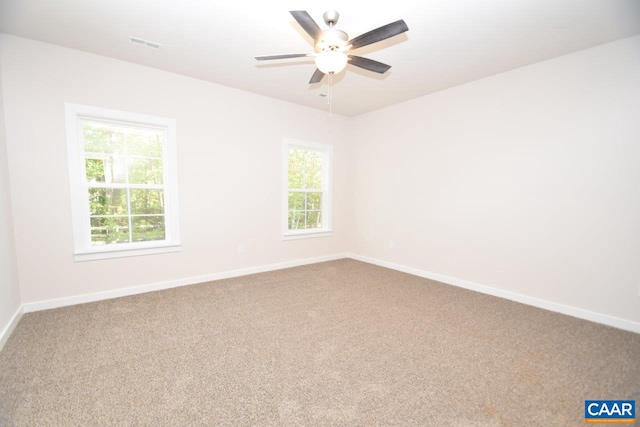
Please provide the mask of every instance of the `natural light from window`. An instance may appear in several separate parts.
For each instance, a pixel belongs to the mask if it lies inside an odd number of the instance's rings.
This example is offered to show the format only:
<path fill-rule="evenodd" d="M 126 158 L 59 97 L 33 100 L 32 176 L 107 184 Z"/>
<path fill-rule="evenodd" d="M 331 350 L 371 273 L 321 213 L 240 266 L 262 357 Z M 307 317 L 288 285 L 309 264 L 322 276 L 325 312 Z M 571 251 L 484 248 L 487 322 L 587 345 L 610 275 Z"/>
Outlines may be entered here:
<path fill-rule="evenodd" d="M 165 240 L 164 191 L 164 169 L 163 165 L 165 138 L 164 131 L 159 129 L 132 128 L 93 120 L 82 120 L 82 132 L 84 147 L 91 230 L 91 245 L 98 245 L 160 240 Z"/>
<path fill-rule="evenodd" d="M 76 261 L 176 251 L 180 249 L 178 215 L 175 127 L 175 120 L 158 117 L 72 104 L 67 104 L 67 131 L 75 250 L 74 257 Z"/>
<path fill-rule="evenodd" d="M 312 237 L 330 233 L 330 197 L 329 186 L 330 178 L 331 146 L 301 141 L 285 140 L 284 148 L 285 156 L 285 176 L 286 186 L 285 190 L 286 208 L 286 215 L 285 238 Z"/>

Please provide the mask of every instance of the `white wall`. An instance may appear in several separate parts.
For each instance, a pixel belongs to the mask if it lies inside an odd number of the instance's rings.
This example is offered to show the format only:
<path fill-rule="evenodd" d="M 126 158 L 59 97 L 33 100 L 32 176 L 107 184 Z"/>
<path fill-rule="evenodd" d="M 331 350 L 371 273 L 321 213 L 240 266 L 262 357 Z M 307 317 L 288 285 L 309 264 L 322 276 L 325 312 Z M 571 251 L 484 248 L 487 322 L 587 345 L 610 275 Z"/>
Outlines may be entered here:
<path fill-rule="evenodd" d="M 0 35 L 0 56 L 17 264 L 23 303 L 111 290 L 305 258 L 349 252 L 569 306 L 640 322 L 640 245 L 640 78 L 640 36 L 623 40 L 484 79 L 349 120 L 337 116 L 329 120 L 326 113 L 165 72 L 6 35 Z M 180 192 L 183 251 L 179 253 L 73 263 L 64 123 L 65 101 L 176 118 L 178 125 Z M 334 237 L 291 241 L 280 240 L 280 143 L 283 136 L 334 144 Z M 15 311 L 18 298 L 15 268 L 11 269 L 11 209 L 5 196 L 0 210 L 7 239 L 2 239 L 3 274 L 0 322 Z M 2 193 L 8 196 L 6 167 L 3 162 Z M 233 254 L 238 243 L 247 245 L 246 255 Z M 389 240 L 395 241 L 395 250 L 386 247 Z"/>
<path fill-rule="evenodd" d="M 511 71 L 357 117 L 355 123 L 354 157 L 356 253 L 369 257 L 636 322 L 640 321 L 640 146 L 640 35 Z M 395 241 L 395 250 L 386 247 L 388 240 Z"/>
<path fill-rule="evenodd" d="M 6 329 L 11 326 L 10 322 L 20 307 L 20 296 L 15 253 L 12 212 L 10 196 L 9 179 L 6 144 L 5 131 L 2 96 L 2 85 L 0 84 L 0 350 L 10 331 Z M 0 72 L 0 82 L 3 80 Z"/>
<path fill-rule="evenodd" d="M 347 247 L 344 201 L 347 197 L 347 168 L 343 129 L 345 120 L 338 115 L 328 120 L 328 113 L 177 75 L 77 51 L 2 34 L 0 43 L 8 153 L 10 159 L 17 260 L 23 303 L 85 294 L 345 252 Z M 69 102 L 175 118 L 177 122 L 180 212 L 183 250 L 176 253 L 74 263 L 64 120 L 64 102 Z M 334 145 L 334 236 L 290 241 L 281 241 L 281 137 L 289 137 Z M 244 256 L 233 253 L 239 244 L 247 245 Z"/>

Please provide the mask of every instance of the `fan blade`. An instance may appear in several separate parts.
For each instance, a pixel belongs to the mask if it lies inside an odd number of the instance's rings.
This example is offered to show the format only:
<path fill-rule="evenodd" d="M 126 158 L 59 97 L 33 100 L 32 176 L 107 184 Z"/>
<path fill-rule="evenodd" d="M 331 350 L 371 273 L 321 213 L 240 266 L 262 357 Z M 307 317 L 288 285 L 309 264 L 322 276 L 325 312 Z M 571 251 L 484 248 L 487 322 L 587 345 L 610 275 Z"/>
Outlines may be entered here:
<path fill-rule="evenodd" d="M 320 82 L 324 77 L 325 74 L 321 71 L 318 69 L 316 69 L 309 82 L 309 84 L 312 84 Z"/>
<path fill-rule="evenodd" d="M 305 11 L 290 11 L 290 13 L 303 29 L 311 36 L 315 44 L 319 41 L 323 33 L 321 29 L 309 14 Z"/>
<path fill-rule="evenodd" d="M 300 54 L 284 54 L 280 55 L 262 56 L 256 56 L 255 59 L 258 60 L 271 60 L 282 59 L 295 58 L 313 56 L 315 55 L 311 53 L 302 53 Z"/>
<path fill-rule="evenodd" d="M 389 70 L 391 66 L 380 62 L 363 57 L 358 56 L 354 55 L 349 55 L 349 63 L 355 66 L 371 71 L 382 74 Z"/>
<path fill-rule="evenodd" d="M 408 31 L 408 27 L 402 19 L 370 31 L 355 38 L 347 42 L 347 45 L 351 45 L 351 49 L 355 49 L 369 45 L 386 39 L 400 34 L 404 32 Z"/>

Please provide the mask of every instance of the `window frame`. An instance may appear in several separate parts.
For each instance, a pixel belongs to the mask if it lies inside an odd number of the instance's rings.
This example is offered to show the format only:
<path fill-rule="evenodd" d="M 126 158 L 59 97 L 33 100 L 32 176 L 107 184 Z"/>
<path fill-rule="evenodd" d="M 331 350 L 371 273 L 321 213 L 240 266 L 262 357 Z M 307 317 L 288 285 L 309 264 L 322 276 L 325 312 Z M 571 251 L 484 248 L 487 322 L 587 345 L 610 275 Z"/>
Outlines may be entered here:
<path fill-rule="evenodd" d="M 282 240 L 289 240 L 332 236 L 332 174 L 333 148 L 331 145 L 314 142 L 298 140 L 290 138 L 283 138 L 282 149 L 283 182 L 282 205 L 283 212 L 282 219 Z M 322 169 L 322 207 L 321 212 L 323 227 L 315 229 L 289 230 L 288 225 L 288 195 L 289 191 L 288 180 L 288 157 L 289 149 L 293 147 L 301 149 L 321 152 L 323 156 Z"/>
<path fill-rule="evenodd" d="M 174 119 L 156 116 L 70 103 L 65 103 L 66 121 L 67 147 L 70 187 L 72 223 L 74 244 L 74 261 L 84 261 L 181 251 L 179 219 L 177 161 L 176 124 Z M 164 173 L 163 177 L 165 204 L 164 218 L 165 222 L 165 240 L 123 243 L 91 246 L 90 214 L 88 190 L 89 186 L 86 178 L 85 155 L 81 129 L 83 119 L 94 120 L 126 126 L 162 129 L 165 133 L 165 144 L 163 152 L 163 163 Z"/>

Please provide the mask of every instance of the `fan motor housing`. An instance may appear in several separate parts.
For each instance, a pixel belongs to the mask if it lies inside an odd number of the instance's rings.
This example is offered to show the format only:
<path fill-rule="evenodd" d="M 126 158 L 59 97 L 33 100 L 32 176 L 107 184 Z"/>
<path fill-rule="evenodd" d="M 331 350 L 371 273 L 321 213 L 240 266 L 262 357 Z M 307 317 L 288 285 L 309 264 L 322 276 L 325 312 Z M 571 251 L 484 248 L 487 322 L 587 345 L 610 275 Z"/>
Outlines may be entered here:
<path fill-rule="evenodd" d="M 316 44 L 317 51 L 331 51 L 342 50 L 348 40 L 348 36 L 345 32 L 338 30 L 331 29 L 324 32 L 322 39 Z"/>
<path fill-rule="evenodd" d="M 340 16 L 338 12 L 333 10 L 328 10 L 330 11 L 326 11 L 323 15 L 324 22 L 325 22 L 327 26 L 331 27 L 336 24 Z"/>

